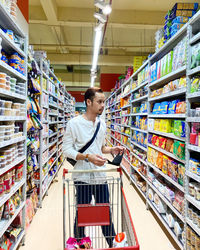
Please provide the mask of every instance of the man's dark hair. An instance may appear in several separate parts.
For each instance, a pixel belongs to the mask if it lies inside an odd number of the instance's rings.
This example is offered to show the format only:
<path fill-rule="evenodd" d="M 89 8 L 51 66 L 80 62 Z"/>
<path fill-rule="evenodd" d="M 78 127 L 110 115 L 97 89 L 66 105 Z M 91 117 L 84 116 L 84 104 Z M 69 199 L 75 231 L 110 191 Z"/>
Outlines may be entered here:
<path fill-rule="evenodd" d="M 95 87 L 91 87 L 90 89 L 89 87 L 85 93 L 85 97 L 84 95 L 86 105 L 87 107 L 87 99 L 91 100 L 93 103 L 93 100 L 95 96 L 96 93 L 103 93 L 103 90 L 101 88 Z"/>

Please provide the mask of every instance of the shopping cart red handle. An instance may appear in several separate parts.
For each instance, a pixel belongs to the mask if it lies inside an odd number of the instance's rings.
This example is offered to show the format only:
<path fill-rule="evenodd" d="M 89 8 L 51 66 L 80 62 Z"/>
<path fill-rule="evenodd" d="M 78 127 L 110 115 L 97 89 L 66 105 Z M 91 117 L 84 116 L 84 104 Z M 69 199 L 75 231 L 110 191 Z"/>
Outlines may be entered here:
<path fill-rule="evenodd" d="M 121 177 L 122 173 L 122 170 L 119 166 L 118 168 L 102 169 L 85 170 L 75 170 L 63 169 L 63 176 L 64 178 L 66 174 L 71 173 L 87 173 L 102 172 L 119 172 Z"/>

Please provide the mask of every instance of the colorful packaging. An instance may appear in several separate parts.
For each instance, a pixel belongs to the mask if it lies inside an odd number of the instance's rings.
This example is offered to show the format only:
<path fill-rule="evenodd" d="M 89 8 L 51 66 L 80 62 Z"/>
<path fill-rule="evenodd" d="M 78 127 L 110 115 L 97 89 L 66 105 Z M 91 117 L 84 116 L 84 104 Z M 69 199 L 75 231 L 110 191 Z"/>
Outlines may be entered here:
<path fill-rule="evenodd" d="M 173 147 L 173 151 L 174 155 L 175 155 L 180 159 L 185 160 L 185 144 L 186 143 L 182 142 L 175 140 L 174 143 Z"/>
<path fill-rule="evenodd" d="M 178 102 L 178 100 L 175 100 L 169 103 L 168 111 L 168 114 L 175 114 L 176 110 L 176 106 Z"/>

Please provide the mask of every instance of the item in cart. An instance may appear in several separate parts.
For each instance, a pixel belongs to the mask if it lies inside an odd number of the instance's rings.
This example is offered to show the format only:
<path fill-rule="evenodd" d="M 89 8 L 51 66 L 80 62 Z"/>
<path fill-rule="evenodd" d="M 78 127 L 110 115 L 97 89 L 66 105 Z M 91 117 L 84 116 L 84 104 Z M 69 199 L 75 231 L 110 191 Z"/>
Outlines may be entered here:
<path fill-rule="evenodd" d="M 127 239 L 126 232 L 121 232 L 123 233 L 118 233 L 115 237 L 113 241 L 113 246 L 114 248 L 118 248 L 127 247 L 128 245 Z"/>

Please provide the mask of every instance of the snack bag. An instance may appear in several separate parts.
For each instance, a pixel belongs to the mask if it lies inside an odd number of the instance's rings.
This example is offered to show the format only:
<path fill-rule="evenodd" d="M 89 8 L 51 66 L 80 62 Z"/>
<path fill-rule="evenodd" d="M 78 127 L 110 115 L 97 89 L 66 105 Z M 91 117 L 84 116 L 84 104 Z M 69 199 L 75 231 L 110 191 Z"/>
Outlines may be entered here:
<path fill-rule="evenodd" d="M 159 137 L 159 145 L 158 146 L 163 149 L 165 149 L 167 140 L 167 138 L 161 137 Z"/>
<path fill-rule="evenodd" d="M 157 167 L 162 170 L 163 162 L 163 153 L 159 152 L 158 155 L 157 159 L 156 164 Z"/>
<path fill-rule="evenodd" d="M 168 168 L 168 162 L 169 158 L 165 155 L 163 155 L 163 161 L 162 172 L 165 174 L 167 174 Z"/>
<path fill-rule="evenodd" d="M 179 114 L 184 114 L 186 111 L 186 102 L 184 101 L 182 102 L 178 102 L 176 106 L 176 113 Z"/>
<path fill-rule="evenodd" d="M 160 108 L 160 114 L 167 114 L 168 113 L 168 109 L 169 103 L 168 101 L 165 101 L 161 103 Z"/>
<path fill-rule="evenodd" d="M 173 130 L 174 135 L 175 135 L 179 137 L 185 137 L 185 122 L 180 120 L 174 120 L 174 132 Z"/>
<path fill-rule="evenodd" d="M 167 139 L 166 143 L 165 150 L 169 152 L 173 152 L 173 147 L 174 141 L 171 139 Z"/>
<path fill-rule="evenodd" d="M 123 233 L 118 233 L 115 237 L 113 241 L 113 246 L 114 248 L 118 248 L 127 247 L 128 246 L 126 232 L 121 232 Z"/>
<path fill-rule="evenodd" d="M 175 114 L 176 108 L 176 106 L 178 102 L 178 100 L 175 100 L 169 103 L 168 111 L 168 114 Z"/>
<path fill-rule="evenodd" d="M 154 122 L 154 129 L 155 131 L 159 131 L 160 129 L 160 119 L 155 119 Z"/>
<path fill-rule="evenodd" d="M 158 136 L 157 135 L 153 135 L 152 138 L 152 143 L 151 141 L 152 145 L 156 146 L 155 145 L 157 140 L 158 140 Z"/>
<path fill-rule="evenodd" d="M 66 244 L 66 248 L 69 249 L 78 249 L 79 248 L 77 240 L 74 238 L 71 237 L 67 240 Z"/>
<path fill-rule="evenodd" d="M 178 164 L 178 183 L 182 186 L 183 186 L 185 173 L 185 166 L 182 164 Z"/>
<path fill-rule="evenodd" d="M 175 155 L 180 159 L 185 160 L 185 144 L 186 143 L 175 140 L 174 143 L 173 151 L 174 155 Z"/>

